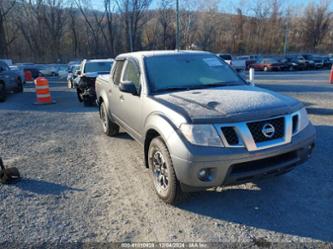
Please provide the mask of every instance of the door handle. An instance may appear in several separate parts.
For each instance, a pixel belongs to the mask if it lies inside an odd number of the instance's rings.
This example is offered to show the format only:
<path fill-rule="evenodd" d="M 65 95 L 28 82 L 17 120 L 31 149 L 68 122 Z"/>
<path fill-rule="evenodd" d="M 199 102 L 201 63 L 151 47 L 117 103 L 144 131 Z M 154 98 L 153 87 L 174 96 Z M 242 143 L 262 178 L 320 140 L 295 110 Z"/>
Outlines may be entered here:
<path fill-rule="evenodd" d="M 120 98 L 121 102 L 125 100 L 123 95 L 120 95 Z"/>

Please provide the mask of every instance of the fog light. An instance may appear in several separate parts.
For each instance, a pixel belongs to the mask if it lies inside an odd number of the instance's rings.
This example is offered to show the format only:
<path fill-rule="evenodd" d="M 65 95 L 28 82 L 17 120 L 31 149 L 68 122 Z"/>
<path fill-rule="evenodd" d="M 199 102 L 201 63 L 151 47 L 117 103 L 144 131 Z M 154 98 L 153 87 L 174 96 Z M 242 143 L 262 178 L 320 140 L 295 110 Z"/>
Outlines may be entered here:
<path fill-rule="evenodd" d="M 212 181 L 213 178 L 212 173 L 212 169 L 206 168 L 207 169 L 202 169 L 198 172 L 198 176 L 199 180 L 207 182 L 210 181 Z"/>

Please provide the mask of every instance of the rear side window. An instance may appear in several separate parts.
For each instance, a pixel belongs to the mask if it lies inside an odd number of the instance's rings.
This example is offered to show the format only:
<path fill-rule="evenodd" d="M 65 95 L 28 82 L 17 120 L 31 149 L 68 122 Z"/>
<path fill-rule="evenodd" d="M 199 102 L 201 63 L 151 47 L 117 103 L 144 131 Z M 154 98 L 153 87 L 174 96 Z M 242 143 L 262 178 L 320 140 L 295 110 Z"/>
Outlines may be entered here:
<path fill-rule="evenodd" d="M 121 75 L 124 64 L 124 61 L 122 60 L 118 60 L 115 65 L 115 68 L 113 76 L 114 82 L 114 84 L 119 85 L 120 83 Z"/>
<path fill-rule="evenodd" d="M 138 91 L 140 88 L 140 74 L 138 66 L 132 61 L 128 61 L 124 73 L 122 81 L 130 81 L 134 83 Z"/>

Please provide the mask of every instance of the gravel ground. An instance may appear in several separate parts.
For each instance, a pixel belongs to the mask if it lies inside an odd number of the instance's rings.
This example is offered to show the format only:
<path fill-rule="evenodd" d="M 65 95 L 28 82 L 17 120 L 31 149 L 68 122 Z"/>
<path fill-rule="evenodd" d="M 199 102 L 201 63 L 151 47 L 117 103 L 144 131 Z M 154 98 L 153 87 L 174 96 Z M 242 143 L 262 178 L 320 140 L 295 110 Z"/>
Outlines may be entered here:
<path fill-rule="evenodd" d="M 103 135 L 96 107 L 84 108 L 77 101 L 73 90 L 67 90 L 64 82 L 52 82 L 52 94 L 58 104 L 47 106 L 39 106 L 33 105 L 35 98 L 31 84 L 27 84 L 24 94 L 11 95 L 5 103 L 0 103 L 0 154 L 4 159 L 6 165 L 18 167 L 24 179 L 14 185 L 0 186 L 0 248 L 13 247 L 14 242 L 16 248 L 46 243 L 59 245 L 70 242 L 113 242 L 117 241 L 144 242 L 242 242 L 249 246 L 267 247 L 276 242 L 289 242 L 285 245 L 293 247 L 302 242 L 318 247 L 318 242 L 333 243 L 333 164 L 331 158 L 333 151 L 333 87 L 327 84 L 328 72 L 324 71 L 294 73 L 260 73 L 256 75 L 258 85 L 296 97 L 307 104 L 311 119 L 317 128 L 317 146 L 312 159 L 287 175 L 262 181 L 195 194 L 185 202 L 176 207 L 166 205 L 157 198 L 153 190 L 148 170 L 144 168 L 142 147 L 124 133 L 115 138 L 110 138 Z"/>

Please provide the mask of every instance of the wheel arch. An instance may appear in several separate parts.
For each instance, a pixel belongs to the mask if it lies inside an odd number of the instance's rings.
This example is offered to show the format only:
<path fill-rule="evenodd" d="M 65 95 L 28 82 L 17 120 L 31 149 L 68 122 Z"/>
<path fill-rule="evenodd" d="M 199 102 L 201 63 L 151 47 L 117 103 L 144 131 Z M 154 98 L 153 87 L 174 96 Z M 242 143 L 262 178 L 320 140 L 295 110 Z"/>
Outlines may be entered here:
<path fill-rule="evenodd" d="M 146 130 L 144 140 L 144 156 L 145 164 L 146 168 L 149 168 L 148 159 L 148 154 L 149 146 L 152 140 L 157 137 L 160 136 L 164 142 L 170 153 L 170 146 L 168 143 L 168 139 L 176 130 L 177 129 L 173 123 L 168 119 L 160 114 L 153 114 L 147 119 L 146 126 Z"/>

